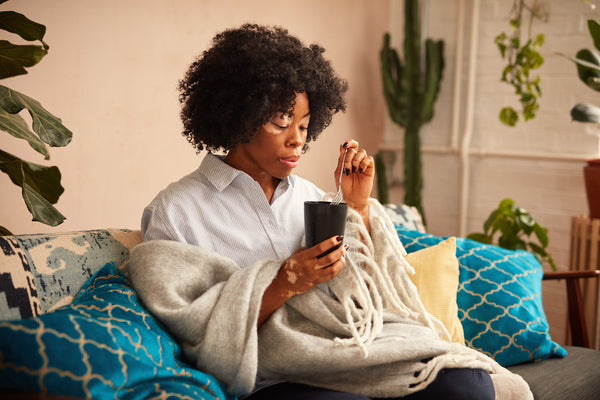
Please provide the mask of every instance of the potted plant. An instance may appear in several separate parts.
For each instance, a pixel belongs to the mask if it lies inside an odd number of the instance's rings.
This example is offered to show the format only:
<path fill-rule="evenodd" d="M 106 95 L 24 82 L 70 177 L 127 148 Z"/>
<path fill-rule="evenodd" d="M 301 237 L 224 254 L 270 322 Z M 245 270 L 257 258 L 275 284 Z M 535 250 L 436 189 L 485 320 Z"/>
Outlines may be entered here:
<path fill-rule="evenodd" d="M 50 158 L 47 146 L 65 146 L 71 141 L 72 133 L 62 124 L 61 120 L 50 113 L 36 100 L 0 84 L 0 129 L 16 138 L 26 140 L 32 148 L 43 155 L 46 160 Z M 13 183 L 22 188 L 22 196 L 34 220 L 54 227 L 63 222 L 65 217 L 53 206 L 65 189 L 60 185 L 61 175 L 59 169 L 54 166 L 49 167 L 27 161 L 0 149 L 0 170 L 8 175 Z M 27 41 L 37 41 L 41 45 L 18 45 L 5 40 L 0 40 L 0 79 L 3 79 L 28 73 L 26 69 L 38 63 L 47 54 L 48 46 L 43 40 L 45 32 L 45 26 L 30 20 L 21 14 L 11 11 L 1 11 L 0 16 L 0 29 L 17 35 Z M 33 121 L 32 130 L 19 114 L 24 108 L 28 111 Z M 0 225 L 0 235 L 11 234 L 8 230 Z M 0 4 L 6 1 L 0 0 Z"/>
<path fill-rule="evenodd" d="M 540 263 L 547 262 L 555 272 L 557 268 L 552 256 L 546 250 L 549 243 L 549 239 L 547 233 L 547 228 L 541 226 L 528 211 L 520 207 L 516 206 L 514 200 L 507 198 L 501 201 L 497 209 L 493 210 L 487 219 L 484 223 L 484 232 L 470 233 L 467 238 L 488 244 L 495 244 L 501 247 L 512 250 L 522 250 L 529 251 L 537 258 Z M 530 239 L 537 238 L 537 243 Z M 497 243 L 494 242 L 497 235 Z"/>
<path fill-rule="evenodd" d="M 576 64 L 579 79 L 587 86 L 596 91 L 600 91 L 600 57 L 597 52 L 586 48 L 578 51 L 575 57 L 566 57 Z M 587 161 L 584 167 L 584 178 L 589 209 L 590 214 L 590 218 L 600 218 L 600 158 L 594 158 Z M 591 104 L 583 103 L 578 103 L 571 110 L 571 114 L 572 120 L 584 123 L 589 123 L 596 124 L 600 123 L 600 107 Z M 595 49 L 600 51 L 600 22 L 590 19 L 588 22 L 588 30 L 594 44 Z M 595 133 L 599 132 L 596 128 Z"/>
<path fill-rule="evenodd" d="M 404 203 L 417 208 L 425 221 L 421 195 L 423 184 L 420 137 L 420 128 L 432 119 L 434 106 L 440 87 L 444 65 L 444 44 L 442 40 L 435 41 L 429 38 L 425 39 L 425 66 L 421 62 L 421 35 L 419 11 L 419 0 L 404 0 L 404 63 L 400 58 L 396 50 L 390 46 L 390 36 L 388 32 L 384 36 L 384 41 L 380 56 L 384 95 L 391 119 L 400 126 L 405 128 L 404 141 L 404 184 L 405 192 Z M 383 178 L 385 175 L 382 162 L 378 161 L 379 171 L 381 176 L 378 186 L 385 194 L 387 185 Z"/>

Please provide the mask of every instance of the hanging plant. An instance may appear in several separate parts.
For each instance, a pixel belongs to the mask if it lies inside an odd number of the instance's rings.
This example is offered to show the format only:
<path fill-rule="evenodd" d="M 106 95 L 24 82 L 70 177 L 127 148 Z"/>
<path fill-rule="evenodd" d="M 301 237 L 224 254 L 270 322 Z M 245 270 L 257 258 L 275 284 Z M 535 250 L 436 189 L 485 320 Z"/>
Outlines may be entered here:
<path fill-rule="evenodd" d="M 533 21 L 537 19 L 546 22 L 548 18 L 548 13 L 542 2 L 536 0 L 530 5 L 524 0 L 514 0 L 510 15 L 509 24 L 511 29 L 509 33 L 503 32 L 496 36 L 495 41 L 502 57 L 507 63 L 502 72 L 501 81 L 507 83 L 513 87 L 521 107 L 520 112 L 509 106 L 502 108 L 499 115 L 500 121 L 509 126 L 515 126 L 519 120 L 527 121 L 534 118 L 539 107 L 538 99 L 542 94 L 539 75 L 534 75 L 534 71 L 543 65 L 544 59 L 539 51 L 546 37 L 542 34 L 533 35 L 532 30 Z"/>

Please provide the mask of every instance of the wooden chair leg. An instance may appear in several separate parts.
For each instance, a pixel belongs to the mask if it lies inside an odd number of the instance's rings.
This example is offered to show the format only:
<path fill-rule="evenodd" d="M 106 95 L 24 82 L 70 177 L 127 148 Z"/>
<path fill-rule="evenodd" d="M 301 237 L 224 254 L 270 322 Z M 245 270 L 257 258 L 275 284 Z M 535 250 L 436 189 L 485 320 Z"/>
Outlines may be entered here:
<path fill-rule="evenodd" d="M 579 281 L 586 278 L 600 278 L 600 270 L 589 270 L 585 271 L 576 271 L 548 272 L 544 273 L 543 280 L 559 280 L 566 279 L 566 284 L 568 305 L 569 323 L 572 340 L 572 344 L 576 346 L 590 347 L 590 344 L 583 305 L 582 294 Z"/>
<path fill-rule="evenodd" d="M 582 296 L 579 281 L 578 279 L 567 279 L 566 283 L 567 287 L 568 304 L 569 312 L 569 319 L 572 337 L 572 341 L 573 345 L 578 346 L 589 347 L 589 340 L 586 323 Z"/>

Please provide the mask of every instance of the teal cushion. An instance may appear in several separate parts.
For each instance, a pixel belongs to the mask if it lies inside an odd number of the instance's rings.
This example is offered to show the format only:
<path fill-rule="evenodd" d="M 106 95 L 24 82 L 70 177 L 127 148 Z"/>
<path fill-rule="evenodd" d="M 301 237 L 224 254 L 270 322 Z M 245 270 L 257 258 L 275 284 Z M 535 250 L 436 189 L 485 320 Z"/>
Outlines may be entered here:
<path fill-rule="evenodd" d="M 457 303 L 467 345 L 490 356 L 503 366 L 516 365 L 526 361 L 541 360 L 554 356 L 563 358 L 567 351 L 552 340 L 548 332 L 548 324 L 543 307 L 542 300 L 541 280 L 543 275 L 542 267 L 533 254 L 525 251 L 513 251 L 463 238 L 456 238 L 457 248 L 456 253 L 459 263 L 459 288 L 457 294 Z M 412 230 L 396 225 L 396 229 L 400 239 L 408 252 L 413 252 L 436 244 L 447 238 Z"/>
<path fill-rule="evenodd" d="M 24 390 L 99 399 L 124 399 L 167 398 L 171 395 L 177 398 L 212 399 L 226 399 L 235 397 L 226 395 L 224 388 L 211 376 L 194 369 L 180 360 L 181 349 L 171 336 L 140 304 L 128 280 L 113 263 L 104 266 L 87 281 L 72 303 L 53 312 L 35 318 L 0 322 L 0 390 Z"/>

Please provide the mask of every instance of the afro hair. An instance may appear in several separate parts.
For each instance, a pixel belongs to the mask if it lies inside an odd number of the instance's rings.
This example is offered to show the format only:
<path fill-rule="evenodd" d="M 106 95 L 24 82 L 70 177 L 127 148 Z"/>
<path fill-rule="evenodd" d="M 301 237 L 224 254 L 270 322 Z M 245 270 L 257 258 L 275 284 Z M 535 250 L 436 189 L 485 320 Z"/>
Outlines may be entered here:
<path fill-rule="evenodd" d="M 261 125 L 278 113 L 288 113 L 293 110 L 296 93 L 306 92 L 309 102 L 311 116 L 307 135 L 307 142 L 313 141 L 330 123 L 334 114 L 346 109 L 345 94 L 348 87 L 347 82 L 336 75 L 330 63 L 323 56 L 324 49 L 315 43 L 307 46 L 283 28 L 246 24 L 238 28 L 224 31 L 213 37 L 213 46 L 204 52 L 189 68 L 183 80 L 179 82 L 180 100 L 182 104 L 181 116 L 184 128 L 183 134 L 198 151 L 205 149 L 212 152 L 222 149 L 227 152 L 240 144 L 252 141 Z"/>

